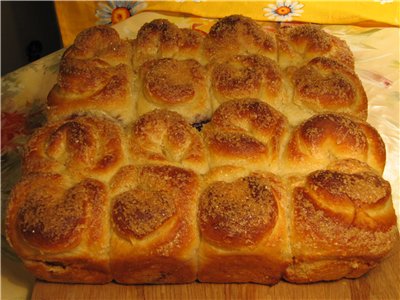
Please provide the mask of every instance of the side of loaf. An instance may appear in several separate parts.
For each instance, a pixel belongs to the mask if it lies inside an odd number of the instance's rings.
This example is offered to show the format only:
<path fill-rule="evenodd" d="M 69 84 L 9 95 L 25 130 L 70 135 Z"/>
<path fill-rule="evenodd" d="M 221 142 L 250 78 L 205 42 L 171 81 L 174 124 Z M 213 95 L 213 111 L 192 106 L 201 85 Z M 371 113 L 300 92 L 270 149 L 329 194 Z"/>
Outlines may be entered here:
<path fill-rule="evenodd" d="M 166 20 L 155 20 L 144 25 L 134 40 L 122 40 L 114 29 L 104 26 L 90 28 L 81 33 L 62 58 L 58 81 L 48 96 L 48 123 L 34 133 L 26 146 L 23 159 L 23 178 L 13 189 L 7 210 L 6 225 L 7 240 L 35 277 L 52 282 L 105 283 L 114 280 L 124 284 L 210 282 L 252 282 L 272 285 L 283 279 L 291 282 L 302 283 L 360 277 L 374 267 L 389 254 L 399 240 L 399 235 L 389 182 L 382 177 L 385 165 L 385 146 L 379 134 L 367 121 L 368 101 L 362 84 L 354 70 L 354 59 L 346 43 L 313 25 L 300 25 L 263 28 L 250 18 L 234 15 L 217 21 L 208 34 L 190 29 L 182 29 Z"/>

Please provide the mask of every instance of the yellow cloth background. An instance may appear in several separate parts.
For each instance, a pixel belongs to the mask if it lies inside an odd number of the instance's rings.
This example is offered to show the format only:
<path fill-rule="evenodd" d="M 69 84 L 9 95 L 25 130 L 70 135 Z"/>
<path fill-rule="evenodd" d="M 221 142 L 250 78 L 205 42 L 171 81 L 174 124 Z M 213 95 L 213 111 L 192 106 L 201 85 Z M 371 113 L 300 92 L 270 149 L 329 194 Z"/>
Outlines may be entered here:
<path fill-rule="evenodd" d="M 308 22 L 324 24 L 348 24 L 364 26 L 399 26 L 400 6 L 400 0 L 395 0 L 390 2 L 375 0 L 363 1 L 365 0 L 347 1 L 320 1 L 301 0 L 295 1 L 304 5 L 300 16 L 293 17 L 293 21 L 298 22 Z M 180 13 L 209 18 L 219 18 L 233 14 L 242 14 L 253 18 L 260 21 L 270 21 L 265 15 L 263 8 L 267 8 L 269 4 L 277 5 L 277 1 L 216 1 L 204 0 L 200 1 L 186 0 L 187 1 L 144 1 L 147 5 L 143 11 L 157 11 L 181 14 Z M 98 8 L 98 1 L 55 1 L 55 7 L 64 46 L 71 45 L 76 35 L 85 28 L 96 25 L 97 19 L 95 15 Z"/>

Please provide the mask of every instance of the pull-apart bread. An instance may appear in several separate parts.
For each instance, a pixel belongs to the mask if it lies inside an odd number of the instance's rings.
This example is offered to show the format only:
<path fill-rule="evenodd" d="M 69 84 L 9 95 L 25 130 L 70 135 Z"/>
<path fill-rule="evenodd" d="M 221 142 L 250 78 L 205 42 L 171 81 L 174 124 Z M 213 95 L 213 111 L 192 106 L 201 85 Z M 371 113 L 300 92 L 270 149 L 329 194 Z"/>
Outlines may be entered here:
<path fill-rule="evenodd" d="M 226 282 L 252 282 L 275 285 L 280 279 L 300 283 L 360 277 L 391 253 L 399 237 L 390 184 L 382 176 L 386 160 L 385 146 L 378 132 L 366 121 L 368 104 L 366 93 L 354 69 L 353 55 L 345 42 L 313 25 L 263 27 L 248 17 L 235 15 L 220 19 L 207 33 L 180 28 L 166 20 L 155 20 L 144 25 L 133 40 L 122 40 L 113 28 L 105 26 L 89 28 L 78 35 L 73 46 L 67 49 L 61 61 L 58 81 L 48 95 L 48 122 L 34 133 L 26 146 L 23 159 L 23 176 L 12 192 L 7 211 L 6 230 L 8 241 L 32 273 L 43 280 L 59 282 L 104 283 L 114 280 L 125 284 L 146 283 Z"/>

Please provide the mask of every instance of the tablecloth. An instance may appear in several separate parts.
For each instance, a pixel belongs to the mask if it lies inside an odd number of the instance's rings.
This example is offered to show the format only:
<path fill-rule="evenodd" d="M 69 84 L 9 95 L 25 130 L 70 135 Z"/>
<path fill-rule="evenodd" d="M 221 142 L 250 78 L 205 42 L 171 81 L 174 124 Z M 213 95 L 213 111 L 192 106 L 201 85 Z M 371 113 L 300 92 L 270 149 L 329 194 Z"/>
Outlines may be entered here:
<path fill-rule="evenodd" d="M 55 7 L 64 46 L 72 45 L 75 35 L 85 28 L 99 24 L 115 24 L 141 12 L 157 12 L 161 11 L 181 16 L 182 14 L 207 18 L 220 18 L 227 15 L 240 13 L 259 21 L 285 21 L 308 22 L 323 24 L 340 24 L 370 26 L 399 26 L 400 10 L 400 0 L 394 0 L 337 0 L 331 1 L 300 0 L 296 1 L 286 0 L 261 1 L 257 0 L 245 1 L 188 0 L 176 0 L 162 1 L 141 1 L 55 1 Z"/>

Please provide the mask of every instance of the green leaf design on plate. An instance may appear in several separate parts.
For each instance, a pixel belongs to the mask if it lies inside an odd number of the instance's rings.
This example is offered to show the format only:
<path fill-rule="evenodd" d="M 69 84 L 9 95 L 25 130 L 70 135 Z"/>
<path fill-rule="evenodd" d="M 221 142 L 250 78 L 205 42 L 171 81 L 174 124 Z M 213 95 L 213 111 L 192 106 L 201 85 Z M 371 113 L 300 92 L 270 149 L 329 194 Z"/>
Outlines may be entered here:
<path fill-rule="evenodd" d="M 20 90 L 20 86 L 21 84 L 18 78 L 19 78 L 18 74 L 15 72 L 6 75 L 1 78 L 1 85 L 2 105 L 3 108 L 3 101 L 5 101 L 19 94 Z"/>

